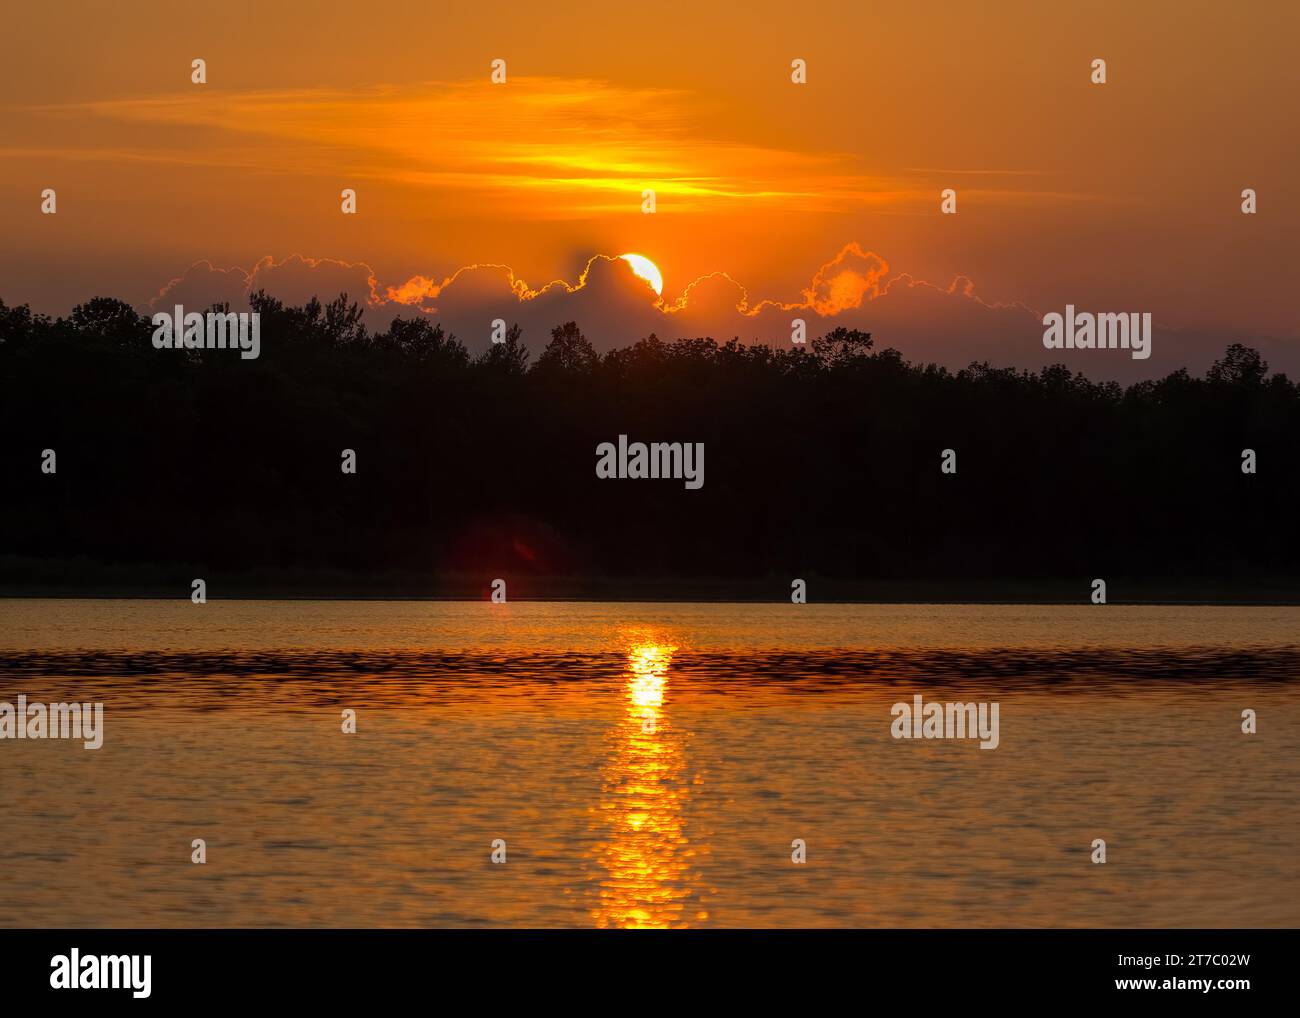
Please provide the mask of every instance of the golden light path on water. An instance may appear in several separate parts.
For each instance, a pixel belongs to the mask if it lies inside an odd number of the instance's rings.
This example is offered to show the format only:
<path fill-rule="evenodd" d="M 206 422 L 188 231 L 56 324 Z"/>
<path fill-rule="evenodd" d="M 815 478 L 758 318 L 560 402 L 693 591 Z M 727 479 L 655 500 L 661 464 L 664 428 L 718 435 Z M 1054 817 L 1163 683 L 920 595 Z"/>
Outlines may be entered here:
<path fill-rule="evenodd" d="M 690 910 L 695 850 L 687 837 L 684 810 L 690 792 L 682 735 L 672 728 L 665 704 L 673 646 L 643 643 L 629 649 L 625 685 L 625 713 L 612 734 L 612 748 L 602 769 L 601 795 L 596 818 L 603 832 L 594 854 L 601 870 L 593 919 L 598 927 L 645 928 L 682 927 L 707 920 L 707 912 Z"/>

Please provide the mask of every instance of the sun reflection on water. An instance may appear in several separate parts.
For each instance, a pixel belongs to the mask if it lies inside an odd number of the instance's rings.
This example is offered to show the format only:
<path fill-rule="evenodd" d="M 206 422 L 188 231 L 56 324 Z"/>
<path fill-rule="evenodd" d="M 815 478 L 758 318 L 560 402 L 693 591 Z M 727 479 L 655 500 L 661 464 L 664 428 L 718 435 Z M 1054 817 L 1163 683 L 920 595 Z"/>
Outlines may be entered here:
<path fill-rule="evenodd" d="M 674 646 L 641 643 L 629 650 L 625 686 L 625 713 L 611 735 L 612 747 L 602 771 L 601 796 L 597 819 L 603 832 L 594 854 L 600 870 L 593 920 L 600 927 L 647 928 L 683 927 L 708 918 L 702 910 L 690 914 L 695 849 L 688 840 L 683 812 L 690 792 L 683 740 L 668 718 L 665 701 Z"/>
<path fill-rule="evenodd" d="M 654 709 L 650 712 L 657 716 L 658 709 L 662 706 L 667 673 L 675 647 L 652 645 L 643 645 L 630 649 L 628 656 L 629 671 L 628 694 L 633 704 L 641 708 Z"/>

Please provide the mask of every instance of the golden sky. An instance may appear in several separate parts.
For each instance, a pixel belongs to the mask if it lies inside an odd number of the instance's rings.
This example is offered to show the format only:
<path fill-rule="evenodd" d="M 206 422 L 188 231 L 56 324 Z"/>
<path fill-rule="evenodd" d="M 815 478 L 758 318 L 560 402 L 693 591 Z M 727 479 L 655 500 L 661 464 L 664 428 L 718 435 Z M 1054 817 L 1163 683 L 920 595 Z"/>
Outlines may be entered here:
<path fill-rule="evenodd" d="M 58 313 L 97 293 L 145 303 L 198 259 L 223 269 L 299 257 L 365 265 L 380 295 L 431 292 L 466 265 L 501 265 L 517 293 L 558 280 L 575 287 L 591 257 L 637 250 L 660 266 L 670 304 L 698 279 L 723 272 L 755 306 L 799 304 L 818 272 L 851 245 L 898 276 L 994 304 L 1152 311 L 1161 326 L 1297 337 L 1300 321 L 1293 299 L 1300 70 L 1292 52 L 1300 25 L 1296 3 L 1132 3 L 875 5 L 858 3 L 759 3 L 745 4 L 563 5 L 384 3 L 74 3 L 13 8 L 0 80 L 5 144 L 0 161 L 0 299 Z M 341 188 L 357 189 L 359 215 L 339 213 Z M 858 270 L 841 288 L 860 295 L 877 284 Z M 1240 214 L 1242 188 L 1258 190 L 1259 215 Z M 939 214 L 939 192 L 958 191 L 958 215 Z M 44 187 L 58 190 L 58 215 L 39 214 Z M 1108 84 L 1089 82 L 1093 58 L 1108 60 Z M 190 61 L 206 59 L 208 84 L 191 84 Z M 790 83 L 792 59 L 807 61 L 808 84 Z M 507 61 L 507 84 L 488 81 L 493 58 Z M 657 191 L 656 214 L 641 214 L 642 189 Z"/>

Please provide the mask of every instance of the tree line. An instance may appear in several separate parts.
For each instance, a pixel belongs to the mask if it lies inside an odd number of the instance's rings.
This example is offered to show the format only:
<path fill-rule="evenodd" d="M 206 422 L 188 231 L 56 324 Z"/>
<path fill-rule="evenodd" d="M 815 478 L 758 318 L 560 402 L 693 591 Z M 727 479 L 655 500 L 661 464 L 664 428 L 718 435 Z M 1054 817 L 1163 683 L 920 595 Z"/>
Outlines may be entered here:
<path fill-rule="evenodd" d="M 266 580 L 317 573 L 367 580 L 386 575 L 540 578 L 794 578 L 1086 582 L 1108 576 L 1294 581 L 1300 573 L 1295 519 L 1300 491 L 1300 389 L 1245 346 L 1231 345 L 1203 378 L 1182 371 L 1129 386 L 1093 381 L 1060 365 L 1034 371 L 976 363 L 956 372 L 875 348 L 869 333 L 842 328 L 788 349 L 701 337 L 664 341 L 652 335 L 600 355 L 573 322 L 559 324 L 538 351 L 515 328 L 478 355 L 428 317 L 400 318 L 373 332 L 347 297 L 292 308 L 260 292 L 250 302 L 261 318 L 261 357 L 251 361 L 225 350 L 155 350 L 150 320 L 122 301 L 98 297 L 55 319 L 0 302 L 0 376 L 6 494 L 1 507 L 0 583 L 11 589 L 83 574 L 128 583 L 135 577 L 238 574 Z M 670 480 L 598 479 L 596 447 L 623 434 L 631 441 L 704 443 L 707 475 L 699 491 Z M 355 451 L 356 474 L 340 470 L 344 449 Z M 46 449 L 57 455 L 55 472 L 41 472 Z M 944 450 L 952 450 L 956 473 L 941 471 Z M 1254 473 L 1243 470 L 1244 450 L 1253 450 Z"/>

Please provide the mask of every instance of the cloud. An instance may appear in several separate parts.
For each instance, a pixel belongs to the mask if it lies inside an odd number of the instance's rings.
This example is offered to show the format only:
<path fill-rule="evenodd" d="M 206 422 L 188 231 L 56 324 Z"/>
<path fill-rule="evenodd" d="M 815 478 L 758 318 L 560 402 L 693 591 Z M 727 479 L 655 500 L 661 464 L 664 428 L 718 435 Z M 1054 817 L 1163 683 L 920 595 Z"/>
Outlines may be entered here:
<path fill-rule="evenodd" d="M 1233 341 L 1248 341 L 1268 351 L 1276 369 L 1297 373 L 1296 344 L 1157 327 L 1151 360 L 1134 361 L 1126 351 L 1048 350 L 1042 345 L 1042 312 L 1019 302 L 984 301 L 971 279 L 961 274 L 942 286 L 901 273 L 892 276 L 886 259 L 852 241 L 810 274 L 809 284 L 790 300 L 754 300 L 742 284 L 720 271 L 687 283 L 677 300 L 662 300 L 620 257 L 592 256 L 575 281 L 555 280 L 533 286 L 500 263 L 467 265 L 444 277 L 417 275 L 400 282 L 381 284 L 367 264 L 292 255 L 278 262 L 265 256 L 249 270 L 218 268 L 203 260 L 163 287 L 147 309 L 181 304 L 198 309 L 222 301 L 246 309 L 248 295 L 259 288 L 290 305 L 301 305 L 315 295 L 325 302 L 343 293 L 366 306 L 368 327 L 382 331 L 396 317 L 430 316 L 476 352 L 487 348 L 495 319 L 522 326 L 524 343 L 539 353 L 555 326 L 575 320 L 599 351 L 625 346 L 653 333 L 666 340 L 702 336 L 784 346 L 790 343 L 793 319 L 804 319 L 809 339 L 840 325 L 871 332 L 878 348 L 894 347 L 910 360 L 958 369 L 977 361 L 1029 369 L 1062 362 L 1092 377 L 1126 380 L 1161 376 L 1181 367 L 1202 371 Z"/>
<path fill-rule="evenodd" d="M 492 85 L 483 79 L 378 85 L 345 91 L 323 88 L 240 90 L 208 86 L 163 94 L 21 108 L 23 112 L 69 119 L 88 132 L 134 126 L 132 146 L 115 141 L 82 149 L 59 148 L 67 157 L 130 164 L 150 161 L 283 176 L 320 166 L 330 179 L 373 180 L 411 186 L 428 197 L 452 194 L 512 220 L 574 219 L 639 210 L 643 188 L 655 190 L 658 204 L 675 212 L 847 212 L 869 207 L 933 208 L 936 174 L 974 174 L 980 185 L 963 188 L 963 197 L 990 203 L 1093 200 L 1096 196 L 1024 187 L 1044 174 L 1033 170 L 863 172 L 861 155 L 832 148 L 814 150 L 783 144 L 775 131 L 736 126 L 731 137 L 718 133 L 716 98 L 681 89 L 624 86 L 601 80 L 551 76 L 511 76 L 508 86 Z M 49 159 L 52 145 L 13 138 L 7 154 Z M 209 132 L 202 145 L 176 146 L 176 131 Z"/>
<path fill-rule="evenodd" d="M 494 318 L 521 324 L 527 344 L 540 351 L 552 328 L 567 321 L 578 321 L 598 350 L 620 346 L 657 330 L 663 331 L 666 320 L 659 297 L 621 258 L 599 255 L 591 258 L 574 284 L 559 279 L 534 289 L 500 266 L 478 266 L 455 275 L 437 293 L 434 311 L 436 317 L 474 349 L 486 346 Z"/>
<path fill-rule="evenodd" d="M 332 259 L 313 259 L 294 255 L 278 263 L 268 256 L 260 260 L 249 274 L 249 292 L 263 290 L 290 305 L 301 305 L 316 296 L 325 302 L 345 292 L 352 299 L 373 307 L 381 302 L 374 273 L 366 263 L 349 263 Z"/>
<path fill-rule="evenodd" d="M 888 264 L 873 252 L 864 252 L 856 242 L 850 242 L 833 259 L 818 270 L 808 288 L 803 291 L 803 302 L 796 304 L 779 306 L 784 310 L 805 309 L 822 316 L 831 316 L 843 311 L 860 307 L 863 299 L 873 299 L 880 294 L 880 286 L 888 270 Z M 759 311 L 768 303 L 764 302 Z"/>
<path fill-rule="evenodd" d="M 332 259 L 314 259 L 295 254 L 279 262 L 268 256 L 261 258 L 250 271 L 235 267 L 227 269 L 216 268 L 207 260 L 196 261 L 180 276 L 167 283 L 141 310 L 169 309 L 177 303 L 192 309 L 206 308 L 218 303 L 229 303 L 233 309 L 247 308 L 250 294 L 262 290 L 291 306 L 303 305 L 315 296 L 325 303 L 343 293 L 370 308 L 377 309 L 384 304 L 377 291 L 378 284 L 371 269 L 363 263 L 349 263 Z"/>
<path fill-rule="evenodd" d="M 320 164 L 353 180 L 383 180 L 441 192 L 466 192 L 512 218 L 552 219 L 637 210 L 646 187 L 677 212 L 735 208 L 828 211 L 931 197 L 933 190 L 896 177 L 863 174 L 852 154 L 832 151 L 808 152 L 752 140 L 721 138 L 708 124 L 706 98 L 676 89 L 627 87 L 581 78 L 519 77 L 503 88 L 482 80 L 380 86 L 345 92 L 322 89 L 244 91 L 209 88 L 152 96 L 108 99 L 39 109 L 41 113 L 84 118 L 88 124 L 119 123 L 152 128 L 135 149 L 117 147 L 113 159 L 174 161 L 186 158 L 164 140 L 172 129 L 205 129 L 222 137 L 190 157 L 195 163 L 236 166 L 243 172 L 258 169 L 279 174 Z"/>
<path fill-rule="evenodd" d="M 247 308 L 249 274 L 238 267 L 223 269 L 213 266 L 207 259 L 193 263 L 179 276 L 164 284 L 157 294 L 138 310 L 146 314 L 159 309 L 169 310 L 178 304 L 190 309 L 204 309 L 216 304 L 228 304 L 234 309 Z"/>

